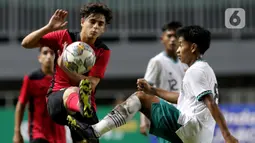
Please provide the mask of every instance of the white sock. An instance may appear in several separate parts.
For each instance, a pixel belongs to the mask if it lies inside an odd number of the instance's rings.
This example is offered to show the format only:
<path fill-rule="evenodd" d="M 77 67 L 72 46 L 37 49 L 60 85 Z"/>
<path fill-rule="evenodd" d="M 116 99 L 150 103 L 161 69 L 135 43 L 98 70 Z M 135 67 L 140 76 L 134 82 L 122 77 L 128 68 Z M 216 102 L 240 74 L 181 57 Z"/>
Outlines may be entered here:
<path fill-rule="evenodd" d="M 134 94 L 133 94 L 124 102 L 118 105 L 106 116 L 105 116 L 103 120 L 99 121 L 100 122 L 92 126 L 93 128 L 97 137 L 99 137 L 103 135 L 105 133 L 109 131 L 125 124 L 126 124 L 126 122 L 133 118 L 133 117 L 137 111 L 138 112 L 141 108 L 141 103 L 138 97 Z"/>

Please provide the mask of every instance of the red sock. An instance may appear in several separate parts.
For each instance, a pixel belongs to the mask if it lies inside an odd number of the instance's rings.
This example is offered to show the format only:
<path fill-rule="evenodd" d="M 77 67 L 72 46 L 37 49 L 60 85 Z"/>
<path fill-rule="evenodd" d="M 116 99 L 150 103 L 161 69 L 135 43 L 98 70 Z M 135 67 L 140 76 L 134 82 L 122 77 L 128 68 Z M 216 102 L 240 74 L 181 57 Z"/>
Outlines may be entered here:
<path fill-rule="evenodd" d="M 79 100 L 78 93 L 75 92 L 71 93 L 68 97 L 68 98 L 66 102 L 67 109 L 68 109 L 75 112 L 80 112 L 80 108 L 78 104 Z"/>

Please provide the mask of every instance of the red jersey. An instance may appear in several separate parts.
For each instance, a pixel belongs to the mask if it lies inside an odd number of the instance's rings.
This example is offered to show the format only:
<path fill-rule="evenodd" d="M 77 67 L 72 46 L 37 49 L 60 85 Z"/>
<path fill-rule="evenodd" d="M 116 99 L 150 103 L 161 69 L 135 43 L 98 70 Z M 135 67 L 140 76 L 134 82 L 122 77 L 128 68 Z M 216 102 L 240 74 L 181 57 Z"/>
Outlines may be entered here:
<path fill-rule="evenodd" d="M 51 143 L 66 143 L 66 134 L 64 126 L 59 125 L 53 122 L 50 117 L 47 111 L 46 98 L 47 92 L 51 82 L 52 76 L 49 76 L 45 75 L 40 69 L 38 70 L 33 72 L 29 75 L 24 76 L 23 82 L 19 98 L 18 99 L 20 103 L 25 105 L 28 101 L 29 105 L 29 110 L 28 133 L 30 137 L 30 139 L 33 139 L 42 138 L 47 140 Z"/>
<path fill-rule="evenodd" d="M 56 54 L 58 50 L 60 50 L 62 54 L 63 50 L 63 44 L 66 43 L 70 44 L 76 41 L 80 41 L 80 37 L 79 33 L 72 33 L 67 30 L 58 30 L 60 31 L 55 31 L 47 34 L 41 38 L 40 43 L 41 45 L 45 45 L 51 48 L 55 51 Z M 100 79 L 104 77 L 104 74 L 106 70 L 110 56 L 110 51 L 106 45 L 100 40 L 97 39 L 94 44 L 95 45 L 90 45 L 93 49 L 95 53 L 96 57 L 96 61 L 94 66 L 92 68 L 88 73 L 84 74 L 86 76 L 90 76 L 100 78 Z M 59 90 L 63 88 L 67 88 L 71 86 L 79 86 L 79 85 L 72 83 L 66 73 L 58 66 L 56 62 L 55 63 L 55 73 L 53 77 L 52 87 L 51 88 L 53 92 Z M 95 92 L 94 90 L 91 96 L 91 101 L 92 105 L 96 110 L 95 97 Z M 58 60 L 56 56 L 55 61 Z"/>

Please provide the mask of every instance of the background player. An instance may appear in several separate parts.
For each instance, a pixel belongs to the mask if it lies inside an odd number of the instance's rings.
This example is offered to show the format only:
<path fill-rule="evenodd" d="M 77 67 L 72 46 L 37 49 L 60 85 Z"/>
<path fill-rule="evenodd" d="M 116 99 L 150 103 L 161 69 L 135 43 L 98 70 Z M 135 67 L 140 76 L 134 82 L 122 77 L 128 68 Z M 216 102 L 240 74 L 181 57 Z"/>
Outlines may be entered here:
<path fill-rule="evenodd" d="M 42 45 L 46 45 L 53 47 L 55 52 L 59 51 L 60 56 L 58 58 L 57 64 L 55 64 L 55 72 L 51 89 L 48 98 L 48 110 L 53 120 L 58 124 L 65 125 L 73 121 L 67 122 L 67 115 L 70 114 L 79 120 L 90 124 L 94 124 L 98 122 L 98 119 L 95 113 L 96 107 L 94 94 L 96 87 L 104 75 L 110 56 L 110 51 L 106 45 L 101 42 L 98 38 L 105 31 L 106 25 L 110 23 L 112 19 L 112 12 L 107 6 L 101 3 L 90 3 L 81 7 L 80 11 L 81 19 L 81 32 L 75 33 L 70 32 L 67 30 L 62 30 L 67 24 L 66 18 L 67 16 L 67 11 L 61 10 L 56 10 L 56 11 L 51 18 L 48 24 L 40 29 L 31 33 L 24 38 L 21 45 L 26 48 L 34 48 Z M 94 49 L 96 56 L 96 62 L 92 69 L 86 75 L 80 75 L 69 72 L 63 65 L 61 53 L 62 53 L 65 43 L 69 44 L 76 41 L 81 41 L 87 43 Z M 79 141 L 83 140 L 80 136 L 76 134 L 71 130 L 72 137 Z"/>
<path fill-rule="evenodd" d="M 149 83 L 157 88 L 161 88 L 168 91 L 179 92 L 184 74 L 185 68 L 188 68 L 184 64 L 180 62 L 176 54 L 177 46 L 176 30 L 182 26 L 181 22 L 177 22 L 173 21 L 164 25 L 162 28 L 162 32 L 161 41 L 164 46 L 164 51 L 163 51 L 154 57 L 149 61 L 145 75 L 145 80 L 149 82 Z M 148 119 L 141 113 L 141 117 L 140 132 L 145 135 L 147 135 L 146 130 L 149 129 L 149 125 L 150 123 Z M 161 138 L 158 138 L 159 143 L 168 142 Z"/>
<path fill-rule="evenodd" d="M 217 81 L 214 72 L 207 62 L 203 61 L 201 58 L 210 46 L 211 35 L 209 31 L 199 26 L 189 26 L 179 29 L 177 33 L 178 37 L 179 45 L 177 52 L 178 56 L 183 63 L 186 63 L 189 67 L 185 74 L 181 88 L 180 94 L 173 92 L 169 92 L 165 90 L 151 86 L 145 79 L 138 79 L 138 89 L 143 91 L 134 93 L 124 102 L 116 106 L 105 118 L 95 125 L 90 126 L 78 123 L 76 127 L 81 132 L 88 137 L 95 138 L 99 137 L 110 130 L 124 124 L 134 116 L 136 112 L 140 110 L 142 112 L 151 120 L 150 133 L 163 138 L 171 142 L 178 143 L 186 142 L 193 143 L 212 143 L 215 125 L 216 122 L 219 126 L 226 143 L 237 143 L 238 141 L 230 133 L 223 115 L 218 107 L 218 98 Z M 177 107 L 167 103 L 165 100 L 175 104 L 178 101 Z M 166 100 L 159 99 L 161 98 Z"/>
<path fill-rule="evenodd" d="M 46 97 L 48 89 L 49 88 L 53 73 L 53 63 L 55 56 L 53 51 L 48 47 L 41 47 L 39 57 L 38 55 L 38 60 L 41 64 L 41 68 L 33 72 L 29 75 L 24 76 L 23 84 L 21 90 L 16 107 L 15 116 L 15 124 L 13 142 L 16 143 L 24 143 L 23 138 L 21 134 L 20 129 L 21 124 L 25 110 L 26 104 L 29 103 L 29 121 L 28 132 L 30 139 L 31 143 L 66 143 L 66 134 L 64 126 L 54 123 L 50 117 L 47 111 L 46 102 Z"/>

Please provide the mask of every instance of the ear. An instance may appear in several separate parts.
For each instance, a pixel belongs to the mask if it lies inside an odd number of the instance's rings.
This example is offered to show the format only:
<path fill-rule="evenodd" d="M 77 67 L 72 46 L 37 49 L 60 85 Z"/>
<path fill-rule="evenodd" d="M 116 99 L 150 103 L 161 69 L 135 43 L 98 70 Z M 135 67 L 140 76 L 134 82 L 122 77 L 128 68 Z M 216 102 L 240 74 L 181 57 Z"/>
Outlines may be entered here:
<path fill-rule="evenodd" d="M 160 36 L 160 40 L 162 44 L 163 42 L 163 38 L 164 34 L 163 34 Z"/>
<path fill-rule="evenodd" d="M 197 51 L 198 51 L 197 44 L 193 43 L 192 42 L 191 48 L 191 52 L 194 53 Z"/>
<path fill-rule="evenodd" d="M 81 27 L 85 21 L 85 18 L 81 18 Z"/>

